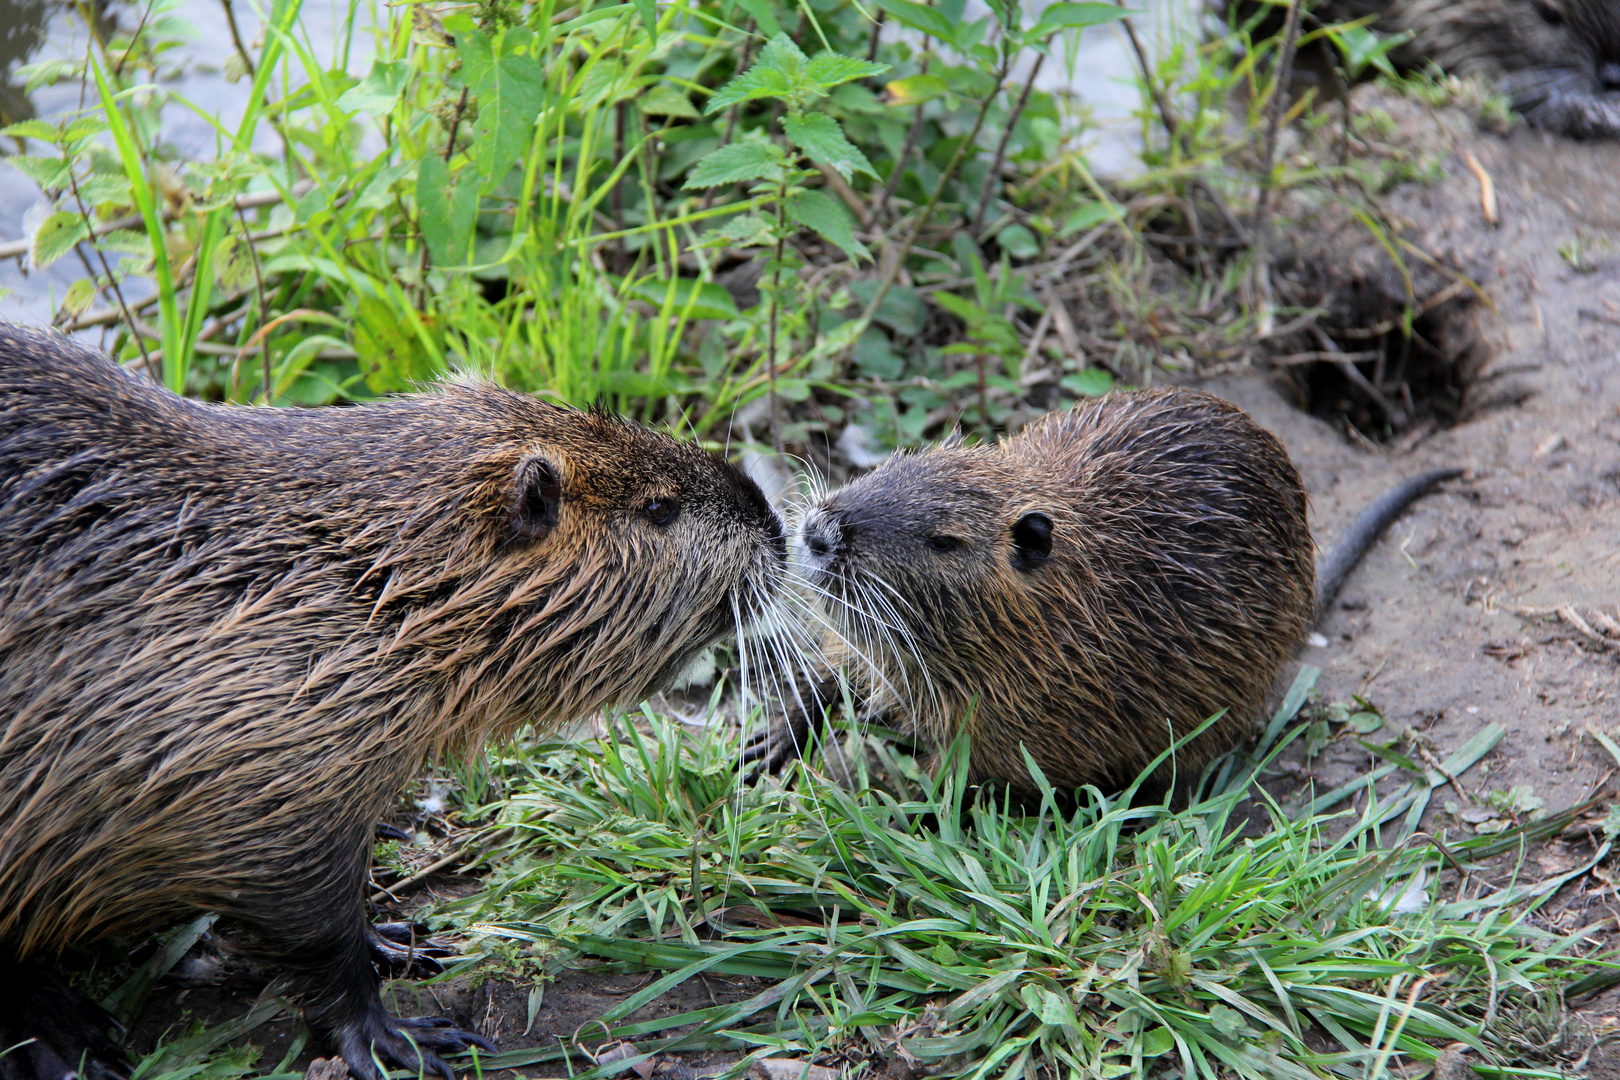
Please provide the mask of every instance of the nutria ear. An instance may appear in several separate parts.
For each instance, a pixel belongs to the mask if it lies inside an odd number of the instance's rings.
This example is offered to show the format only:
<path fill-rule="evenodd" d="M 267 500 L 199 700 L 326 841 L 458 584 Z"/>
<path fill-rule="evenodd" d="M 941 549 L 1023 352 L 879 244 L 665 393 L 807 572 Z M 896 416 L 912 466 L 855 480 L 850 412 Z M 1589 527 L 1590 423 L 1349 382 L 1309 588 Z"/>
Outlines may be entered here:
<path fill-rule="evenodd" d="M 518 535 L 531 540 L 543 539 L 558 523 L 561 498 L 560 474 L 554 463 L 536 454 L 522 460 L 515 471 L 512 490 L 508 501 L 510 526 Z"/>
<path fill-rule="evenodd" d="M 1011 562 L 1015 569 L 1030 571 L 1044 563 L 1050 555 L 1052 546 L 1051 539 L 1053 524 L 1050 517 L 1040 511 L 1024 514 L 1012 527 L 1014 550 Z"/>

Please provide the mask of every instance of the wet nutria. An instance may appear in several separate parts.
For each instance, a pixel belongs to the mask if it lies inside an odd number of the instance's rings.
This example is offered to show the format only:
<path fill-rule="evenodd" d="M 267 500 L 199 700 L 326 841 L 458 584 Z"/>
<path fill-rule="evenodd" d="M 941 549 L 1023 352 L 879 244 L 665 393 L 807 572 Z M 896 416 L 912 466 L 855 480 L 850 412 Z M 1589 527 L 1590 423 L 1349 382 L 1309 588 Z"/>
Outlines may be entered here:
<path fill-rule="evenodd" d="M 1393 64 L 1406 69 L 1419 69 L 1432 61 L 1451 74 L 1479 77 L 1511 97 L 1515 109 L 1536 126 L 1576 138 L 1620 136 L 1620 4 L 1613 0 L 1327 0 L 1315 8 L 1316 16 L 1327 24 L 1371 17 L 1377 31 L 1412 35 L 1389 53 Z"/>
<path fill-rule="evenodd" d="M 36 1038 L 0 1061 L 7 1074 L 61 1080 L 87 1056 L 91 1074 L 122 1069 L 100 1015 L 39 966 L 63 947 L 121 929 L 151 927 L 191 910 L 217 911 L 245 925 L 285 976 L 308 1019 L 361 1077 L 378 1077 L 374 1059 L 452 1075 L 435 1053 L 489 1043 L 438 1018 L 392 1019 L 382 1007 L 372 955 L 389 951 L 366 924 L 362 904 L 373 824 L 425 758 L 471 748 L 527 723 L 543 728 L 637 700 L 673 676 L 705 647 L 771 606 L 787 557 L 781 523 L 754 483 L 729 464 L 628 421 L 471 383 L 351 408 L 296 410 L 209 405 L 183 399 L 64 339 L 0 324 L 0 1050 Z"/>
<path fill-rule="evenodd" d="M 1088 783 L 1115 790 L 1130 783 L 1175 741 L 1224 708 L 1225 716 L 1180 750 L 1158 779 L 1195 777 L 1205 762 L 1244 739 L 1281 670 L 1360 553 L 1412 498 L 1456 469 L 1416 479 L 1376 503 L 1315 573 L 1305 488 L 1280 442 L 1237 408 L 1199 390 L 1165 389 L 1115 394 L 1045 418 L 994 448 L 952 441 L 921 453 L 900 455 L 826 497 L 804 513 L 795 556 L 833 631 L 829 662 L 800 691 L 805 704 L 750 754 L 773 765 L 791 754 L 801 732 L 838 696 L 835 668 L 848 665 L 861 711 L 894 721 L 937 754 L 964 725 L 972 735 L 970 782 L 1003 784 L 1023 799 L 1038 795 L 1022 758 L 1026 748 L 1054 787 L 1064 793 Z"/>

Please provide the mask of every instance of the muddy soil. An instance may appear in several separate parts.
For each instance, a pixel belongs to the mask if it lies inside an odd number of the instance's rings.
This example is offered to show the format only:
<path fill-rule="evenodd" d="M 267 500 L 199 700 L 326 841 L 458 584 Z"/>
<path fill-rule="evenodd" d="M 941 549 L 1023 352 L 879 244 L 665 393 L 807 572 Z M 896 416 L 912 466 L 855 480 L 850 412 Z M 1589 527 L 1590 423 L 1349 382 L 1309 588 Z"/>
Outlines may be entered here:
<path fill-rule="evenodd" d="M 1620 213 L 1620 143 L 1571 143 L 1522 126 L 1505 136 L 1481 132 L 1460 112 L 1430 109 L 1368 90 L 1362 104 L 1388 108 L 1410 138 L 1445 152 L 1443 179 L 1397 188 L 1388 199 L 1416 245 L 1466 270 L 1489 300 L 1477 308 L 1478 328 L 1492 348 L 1495 399 L 1466 422 L 1395 447 L 1378 447 L 1300 409 L 1291 383 L 1257 369 L 1204 384 L 1242 406 L 1283 439 L 1309 484 L 1316 535 L 1327 540 L 1397 478 L 1439 466 L 1462 465 L 1471 471 L 1404 514 L 1351 577 L 1301 660 L 1324 669 L 1318 686 L 1326 699 L 1366 696 L 1396 728 L 1418 734 L 1438 760 L 1493 722 L 1507 728 L 1499 747 L 1460 779 L 1467 805 L 1514 786 L 1528 786 L 1551 812 L 1612 792 L 1616 762 L 1588 732 L 1620 732 L 1620 631 L 1608 634 L 1603 619 L 1620 624 Z M 585 1039 L 595 1018 L 652 977 L 584 967 L 550 982 L 530 1021 L 530 988 L 498 975 L 439 988 L 395 984 L 401 1013 L 434 1012 L 480 1028 L 508 1051 Z M 160 992 L 131 1036 L 140 1051 L 186 1016 L 212 1022 L 240 1015 L 257 991 L 213 988 Z M 692 980 L 636 1015 L 648 1018 L 741 999 L 763 988 L 752 979 Z M 1355 740 L 1343 737 L 1300 768 L 1325 788 L 1364 773 L 1373 759 Z M 1614 897 L 1601 881 L 1567 887 L 1545 917 L 1572 927 L 1593 924 Z M 285 1017 L 254 1032 L 266 1065 L 280 1059 L 300 1025 Z M 1486 223 L 1469 152 L 1494 181 L 1501 224 Z M 1620 994 L 1587 1003 L 1581 1021 L 1601 1028 L 1620 1011 Z M 1429 828 L 1469 829 L 1443 809 L 1449 791 L 1431 803 Z M 663 1071 L 705 1071 L 730 1058 L 691 1054 Z M 1589 1076 L 1620 1077 L 1620 1054 L 1594 1053 Z M 524 1070 L 534 1076 L 562 1076 L 565 1067 L 554 1062 Z M 1551 873 L 1563 856 L 1555 849 L 1538 864 Z"/>

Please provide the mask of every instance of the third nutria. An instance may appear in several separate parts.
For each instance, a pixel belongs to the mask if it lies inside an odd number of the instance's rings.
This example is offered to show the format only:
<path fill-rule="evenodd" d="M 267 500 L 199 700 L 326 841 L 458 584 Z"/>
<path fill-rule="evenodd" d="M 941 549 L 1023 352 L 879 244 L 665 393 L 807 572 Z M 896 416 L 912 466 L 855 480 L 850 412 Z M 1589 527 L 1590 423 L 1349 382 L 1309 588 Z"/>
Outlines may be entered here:
<path fill-rule="evenodd" d="M 1166 389 L 1110 395 L 1044 419 L 995 447 L 952 442 L 917 454 L 898 455 L 822 500 L 804 514 L 798 540 L 804 575 L 818 595 L 837 640 L 832 661 L 848 663 L 858 699 L 871 713 L 888 716 L 937 753 L 965 726 L 972 735 L 971 782 L 1004 784 L 1021 797 L 1037 795 L 1024 763 L 1025 748 L 1059 792 L 1090 784 L 1114 789 L 1130 783 L 1176 740 L 1224 709 L 1224 717 L 1179 751 L 1172 767 L 1184 778 L 1244 738 L 1283 665 L 1299 646 L 1318 604 L 1327 602 L 1359 552 L 1395 513 L 1441 473 L 1407 484 L 1364 515 L 1352 540 L 1324 558 L 1318 587 L 1304 485 L 1281 444 L 1240 410 L 1200 390 Z M 809 716 L 838 696 L 827 676 L 810 690 Z M 787 753 L 782 731 L 770 756 Z"/>
<path fill-rule="evenodd" d="M 1375 30 L 1413 35 L 1391 52 L 1392 62 L 1404 68 L 1417 69 L 1432 61 L 1451 74 L 1480 77 L 1512 98 L 1514 107 L 1534 125 L 1575 138 L 1620 136 L 1620 4 L 1613 0 L 1327 0 L 1315 9 L 1316 16 L 1329 24 L 1373 16 Z"/>
<path fill-rule="evenodd" d="M 63 947 L 122 929 L 150 927 L 190 911 L 216 911 L 244 924 L 283 972 L 309 1020 L 362 1078 L 379 1075 L 373 1059 L 451 1074 L 435 1051 L 489 1044 L 436 1018 L 394 1019 L 382 1008 L 372 954 L 386 952 L 361 908 L 373 823 L 426 757 L 473 747 L 527 723 L 543 729 L 640 698 L 673 676 L 708 644 L 770 608 L 786 562 L 782 525 L 755 485 L 731 465 L 634 423 L 472 383 L 351 408 L 296 410 L 207 405 L 181 398 L 62 338 L 0 325 L 0 1045 L 4 1075 L 59 1080 L 85 1063 L 89 1076 L 121 1069 L 100 1015 L 41 967 Z"/>

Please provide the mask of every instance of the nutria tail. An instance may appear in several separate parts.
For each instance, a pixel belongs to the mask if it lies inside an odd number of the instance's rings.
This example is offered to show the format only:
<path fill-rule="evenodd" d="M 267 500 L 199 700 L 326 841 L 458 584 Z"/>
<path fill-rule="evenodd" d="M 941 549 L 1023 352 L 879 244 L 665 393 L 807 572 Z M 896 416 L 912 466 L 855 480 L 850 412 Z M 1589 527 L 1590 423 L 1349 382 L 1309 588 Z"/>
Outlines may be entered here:
<path fill-rule="evenodd" d="M 1410 504 L 1437 484 L 1461 476 L 1465 470 L 1454 467 L 1433 470 L 1410 478 L 1388 491 L 1369 505 L 1323 554 L 1318 565 L 1316 593 L 1315 621 L 1319 622 L 1337 595 L 1345 579 L 1381 534 Z"/>

